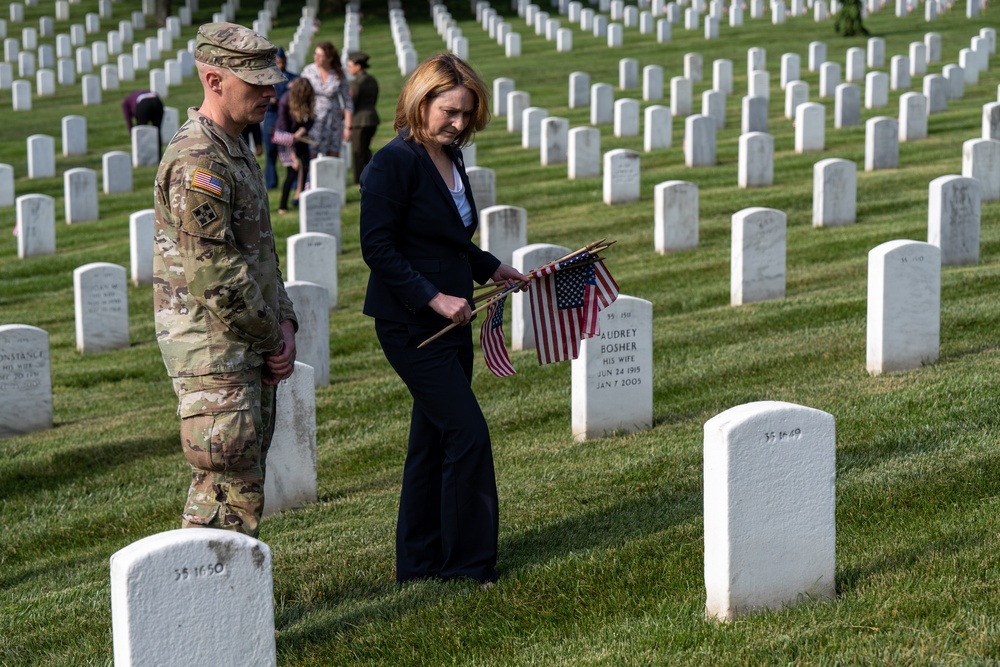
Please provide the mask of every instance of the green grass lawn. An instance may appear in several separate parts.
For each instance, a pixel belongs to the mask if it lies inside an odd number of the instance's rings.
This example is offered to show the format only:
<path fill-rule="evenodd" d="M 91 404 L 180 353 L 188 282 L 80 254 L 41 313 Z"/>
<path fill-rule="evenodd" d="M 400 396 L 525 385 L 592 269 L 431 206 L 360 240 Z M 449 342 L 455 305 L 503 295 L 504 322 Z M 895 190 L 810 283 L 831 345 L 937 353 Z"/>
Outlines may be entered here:
<path fill-rule="evenodd" d="M 1000 363 L 996 324 L 1000 310 L 1000 202 L 983 204 L 979 265 L 943 268 L 940 361 L 911 372 L 870 378 L 865 369 L 867 252 L 893 239 L 927 240 L 927 184 L 938 176 L 961 173 L 962 142 L 981 136 L 981 106 L 997 99 L 997 64 L 929 123 L 929 139 L 900 145 L 900 170 L 864 173 L 864 126 L 834 130 L 832 100 L 818 100 L 818 74 L 807 70 L 808 42 L 825 41 L 830 59 L 843 63 L 847 49 L 866 42 L 833 35 L 833 23 L 791 17 L 783 27 L 748 18 L 741 30 L 722 25 L 718 41 L 675 25 L 670 44 L 628 29 L 620 50 L 574 28 L 574 51 L 565 54 L 524 26 L 504 1 L 495 4 L 522 36 L 522 57 L 509 60 L 470 15 L 467 1 L 450 8 L 469 40 L 471 61 L 489 82 L 502 75 L 572 127 L 589 123 L 589 109 L 568 109 L 568 73 L 580 70 L 615 86 L 615 96 L 641 98 L 641 90 L 617 90 L 619 57 L 664 66 L 664 80 L 682 74 L 684 53 L 702 53 L 706 77 L 695 85 L 695 111 L 711 81 L 712 60 L 732 59 L 735 94 L 727 100 L 727 126 L 718 133 L 718 167 L 690 169 L 682 165 L 683 120 L 674 119 L 672 148 L 641 155 L 641 202 L 613 207 L 601 203 L 601 180 L 567 181 L 565 166 L 543 167 L 499 119 L 477 137 L 478 163 L 496 170 L 498 202 L 528 209 L 530 241 L 577 247 L 601 237 L 618 239 L 606 262 L 624 293 L 652 301 L 654 316 L 654 425 L 649 431 L 577 444 L 570 435 L 570 364 L 537 367 L 534 352 L 511 353 L 519 375 L 497 380 L 478 362 L 474 384 L 493 433 L 501 506 L 500 583 L 487 592 L 470 583 L 394 584 L 394 527 L 410 405 L 409 396 L 380 353 L 370 320 L 360 313 L 368 273 L 359 255 L 357 190 L 351 187 L 343 214 L 343 253 L 339 259 L 339 309 L 331 315 L 331 385 L 317 389 L 319 502 L 263 521 L 260 538 L 272 547 L 278 658 L 281 665 L 527 665 L 988 664 L 1000 661 L 996 585 L 1000 571 Z M 62 172 L 77 165 L 98 169 L 104 151 L 131 150 L 118 104 L 129 84 L 98 107 L 82 107 L 79 86 L 36 101 L 32 113 L 12 113 L 9 91 L 0 91 L 0 161 L 15 167 L 17 194 L 44 193 L 57 198 L 57 255 L 17 260 L 13 208 L 0 209 L 0 322 L 37 325 L 50 333 L 55 429 L 0 441 L 0 666 L 112 664 L 109 555 L 138 539 L 177 527 L 189 476 L 178 442 L 175 400 L 154 340 L 150 287 L 129 287 L 131 347 L 86 357 L 76 353 L 71 270 L 91 261 L 128 265 L 128 214 L 151 206 L 152 168 L 137 169 L 135 193 L 100 197 L 101 221 L 69 226 L 62 219 Z M 702 426 L 707 419 L 738 404 L 777 399 L 828 411 L 837 423 L 837 599 L 720 624 L 704 620 L 702 501 Z M 788 214 L 786 299 L 735 308 L 729 306 L 730 223 L 733 213 L 750 206 L 776 207 Z M 746 89 L 746 50 L 764 45 L 771 77 L 770 129 L 775 138 L 775 186 L 751 191 L 736 187 L 741 97 Z M 927 70 L 938 74 L 984 26 L 996 26 L 996 7 L 969 21 L 962 1 L 930 25 L 922 20 L 923 8 L 897 20 L 890 5 L 866 22 L 873 34 L 886 38 L 886 63 L 931 29 L 942 34 L 943 60 Z M 693 181 L 700 189 L 700 248 L 662 257 L 653 248 L 653 188 L 670 179 Z M 830 156 L 858 162 L 858 225 L 830 229 L 811 228 L 812 164 Z M 826 151 L 798 156 L 778 83 L 780 56 L 799 53 L 812 100 L 826 104 Z M 401 86 L 383 3 L 365 4 L 361 42 L 381 87 L 379 145 L 389 140 L 395 99 Z M 36 132 L 56 136 L 58 179 L 26 179 L 25 138 Z M 410 3 L 405 11 L 420 58 L 444 49 L 425 3 Z M 70 113 L 88 118 L 88 155 L 61 157 L 58 119 Z M 294 1 L 286 1 L 270 37 L 286 44 L 298 19 Z M 198 82 L 188 79 L 166 102 L 182 110 L 200 101 Z M 273 218 L 280 255 L 299 224 L 295 212 Z M 342 42 L 343 14 L 324 13 L 318 37 Z M 600 148 L 642 150 L 642 137 L 616 138 L 605 125 Z M 889 106 L 861 114 L 897 116 L 900 91 L 891 91 Z M 96 0 L 70 5 L 74 23 L 98 7 Z M 121 0 L 107 30 L 141 4 Z M 26 7 L 26 25 L 35 25 L 51 3 Z M 238 19 L 249 25 L 261 4 L 245 0 Z M 203 0 L 197 20 L 208 21 L 215 5 Z M 19 36 L 21 26 L 7 22 L 8 36 Z"/>

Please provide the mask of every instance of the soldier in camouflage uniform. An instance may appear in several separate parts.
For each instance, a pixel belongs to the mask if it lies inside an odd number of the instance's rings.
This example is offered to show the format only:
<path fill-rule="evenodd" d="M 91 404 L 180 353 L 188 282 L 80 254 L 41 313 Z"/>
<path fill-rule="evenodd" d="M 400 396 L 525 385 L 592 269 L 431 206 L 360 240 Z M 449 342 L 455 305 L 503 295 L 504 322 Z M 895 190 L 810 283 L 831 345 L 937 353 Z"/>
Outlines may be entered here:
<path fill-rule="evenodd" d="M 195 58 L 205 95 L 201 107 L 188 110 L 188 119 L 167 147 L 155 180 L 154 308 L 157 340 L 179 401 L 182 447 L 193 472 L 182 526 L 234 529 L 256 537 L 262 512 L 265 462 L 274 424 L 274 398 L 277 383 L 290 375 L 294 367 L 296 318 L 281 277 L 270 221 L 267 192 L 257 160 L 240 135 L 245 125 L 261 121 L 274 94 L 273 84 L 285 80 L 275 64 L 276 47 L 256 33 L 232 22 L 203 25 L 198 31 Z"/>

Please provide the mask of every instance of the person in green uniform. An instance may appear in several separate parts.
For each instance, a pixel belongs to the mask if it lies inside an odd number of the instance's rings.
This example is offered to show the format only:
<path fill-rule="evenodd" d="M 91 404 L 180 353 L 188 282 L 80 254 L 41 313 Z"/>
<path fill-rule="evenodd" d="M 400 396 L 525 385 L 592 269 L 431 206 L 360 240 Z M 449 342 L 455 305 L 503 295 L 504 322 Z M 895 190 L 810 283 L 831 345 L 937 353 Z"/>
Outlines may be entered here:
<path fill-rule="evenodd" d="M 276 385 L 294 371 L 297 320 L 280 272 L 270 220 L 267 192 L 257 160 L 240 134 L 248 124 L 261 122 L 274 93 L 273 85 L 285 79 L 275 64 L 276 47 L 253 31 L 233 23 L 212 23 L 199 27 L 194 55 L 205 98 L 200 107 L 188 109 L 188 118 L 167 147 L 155 177 L 154 298 L 156 336 L 166 368 L 178 397 L 182 448 L 193 473 L 181 525 L 235 530 L 256 537 L 264 505 L 264 477 L 266 457 L 274 426 Z"/>

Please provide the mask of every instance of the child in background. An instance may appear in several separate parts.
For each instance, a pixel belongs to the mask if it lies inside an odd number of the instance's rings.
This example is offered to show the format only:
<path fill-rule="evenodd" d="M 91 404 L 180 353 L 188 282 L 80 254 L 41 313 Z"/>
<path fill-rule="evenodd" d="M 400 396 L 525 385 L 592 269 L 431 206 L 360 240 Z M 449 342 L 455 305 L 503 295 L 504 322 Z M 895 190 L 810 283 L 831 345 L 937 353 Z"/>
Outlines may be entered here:
<path fill-rule="evenodd" d="M 299 197 L 304 188 L 308 168 L 310 161 L 310 141 L 308 134 L 315 120 L 314 109 L 315 96 L 313 88 L 308 80 L 300 77 L 291 82 L 288 90 L 279 101 L 278 116 L 272 141 L 279 146 L 279 160 L 286 168 L 286 178 L 283 185 L 278 213 L 287 213 L 288 199 L 294 178 L 296 189 L 293 204 L 297 206 Z"/>

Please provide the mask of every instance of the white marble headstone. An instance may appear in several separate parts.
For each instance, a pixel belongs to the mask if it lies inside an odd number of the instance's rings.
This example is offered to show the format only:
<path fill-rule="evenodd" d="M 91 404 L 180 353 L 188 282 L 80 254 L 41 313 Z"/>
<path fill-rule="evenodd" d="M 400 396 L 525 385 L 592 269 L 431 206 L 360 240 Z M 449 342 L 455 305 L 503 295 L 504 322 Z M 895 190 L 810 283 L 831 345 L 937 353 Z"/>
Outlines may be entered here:
<path fill-rule="evenodd" d="M 616 433 L 628 433 L 651 428 L 653 421 L 653 311 L 651 301 L 620 294 L 616 301 L 598 314 L 601 335 L 581 341 L 579 357 L 572 361 L 572 432 L 575 440 L 582 441 L 603 437 Z"/>
<path fill-rule="evenodd" d="M 534 106 L 525 108 L 522 112 L 521 132 L 522 136 L 521 144 L 522 148 L 531 149 L 535 149 L 540 148 L 541 142 L 541 125 L 543 120 L 548 117 L 548 111 L 543 108 Z"/>
<path fill-rule="evenodd" d="M 927 138 L 927 126 L 928 106 L 927 99 L 922 93 L 908 92 L 901 95 L 899 101 L 899 141 L 904 142 Z"/>
<path fill-rule="evenodd" d="M 323 286 L 328 291 L 330 311 L 336 310 L 338 304 L 337 239 L 329 234 L 318 232 L 307 232 L 293 235 L 287 238 L 287 255 L 288 281 L 309 282 Z"/>
<path fill-rule="evenodd" d="M 853 83 L 844 83 L 837 86 L 835 92 L 835 112 L 834 127 L 838 129 L 846 127 L 856 126 L 860 124 L 861 114 L 861 89 Z"/>
<path fill-rule="evenodd" d="M 795 132 L 795 152 L 800 153 L 825 150 L 825 107 L 820 103 L 806 102 L 796 107 Z"/>
<path fill-rule="evenodd" d="M 745 96 L 741 102 L 741 133 L 744 134 L 751 132 L 768 132 L 768 98 Z"/>
<path fill-rule="evenodd" d="M 587 108 L 590 104 L 590 77 L 587 72 L 572 72 L 569 76 L 569 93 L 568 104 L 569 108 Z M 494 94 L 495 105 L 499 105 L 496 93 Z M 513 88 L 513 81 L 511 81 L 511 91 Z M 504 114 L 506 113 L 506 109 L 504 109 Z"/>
<path fill-rule="evenodd" d="M 650 105 L 644 111 L 643 135 L 644 139 L 644 152 L 650 152 L 658 149 L 671 147 L 672 142 L 672 113 L 669 107 L 661 105 Z"/>
<path fill-rule="evenodd" d="M 569 130 L 567 159 L 568 167 L 568 179 L 572 180 L 586 178 L 594 178 L 601 175 L 601 147 L 600 132 L 597 128 L 585 127 L 577 127 Z"/>
<path fill-rule="evenodd" d="M 87 120 L 84 116 L 74 115 L 62 117 L 62 144 L 64 156 L 75 156 L 86 155 L 88 146 L 87 139 Z"/>
<path fill-rule="evenodd" d="M 165 667 L 250 664 L 268 667 L 276 666 L 271 551 L 266 544 L 239 532 L 207 528 L 203 529 L 179 529 L 156 534 L 133 543 L 112 555 L 110 563 L 112 623 L 115 667 L 136 667 L 147 664 L 152 656 Z M 240 632 L 220 631 L 218 624 L 205 622 L 206 618 L 225 618 L 227 627 L 240 628 Z"/>
<path fill-rule="evenodd" d="M 0 324 L 0 438 L 8 437 L 51 428 L 53 424 L 53 410 L 48 332 L 35 327 L 21 324 Z"/>
<path fill-rule="evenodd" d="M 54 254 L 56 249 L 55 218 L 55 201 L 52 197 L 42 194 L 31 194 L 18 197 L 16 202 L 18 258 L 23 258 Z"/>
<path fill-rule="evenodd" d="M 130 255 L 131 279 L 134 285 L 152 285 L 153 279 L 154 231 L 155 213 L 154 209 L 144 209 L 129 215 Z"/>
<path fill-rule="evenodd" d="M 692 98 L 693 92 L 693 84 L 690 78 L 676 76 L 671 78 L 670 83 L 670 104 L 674 117 L 686 117 L 692 114 L 693 102 Z"/>
<path fill-rule="evenodd" d="M 111 151 L 102 155 L 102 168 L 103 190 L 105 194 L 113 194 L 131 192 L 133 188 L 132 167 L 130 155 L 123 151 Z"/>
<path fill-rule="evenodd" d="M 306 364 L 296 360 L 292 375 L 278 384 L 274 432 L 267 455 L 264 491 L 265 503 L 263 516 L 269 516 L 279 512 L 300 507 L 317 501 L 316 420 L 316 404 L 314 370 Z"/>
<path fill-rule="evenodd" d="M 568 145 L 569 119 L 560 117 L 545 117 L 541 123 L 541 133 L 540 160 L 542 165 L 562 164 L 567 162 Z"/>
<path fill-rule="evenodd" d="M 11 207 L 15 202 L 14 170 L 12 165 L 0 163 L 0 208 Z"/>
<path fill-rule="evenodd" d="M 77 350 L 84 354 L 97 353 L 129 346 L 129 326 L 126 270 L 123 266 L 102 262 L 95 262 L 78 267 L 73 273 Z"/>
<path fill-rule="evenodd" d="M 469 167 L 466 171 L 473 199 L 478 211 L 496 205 L 496 178 L 495 171 L 490 168 L 478 167 Z"/>
<path fill-rule="evenodd" d="M 974 178 L 955 175 L 947 175 L 932 180 L 929 186 L 928 209 L 928 243 L 941 248 L 940 261 L 942 266 L 978 264 L 979 260 L 982 187 L 979 181 Z"/>
<path fill-rule="evenodd" d="M 66 223 L 71 224 L 99 220 L 98 200 L 97 175 L 96 171 L 86 168 L 73 168 L 64 172 L 64 212 Z"/>
<path fill-rule="evenodd" d="M 706 590 L 706 616 L 726 622 L 759 609 L 779 610 L 809 599 L 826 599 L 835 597 L 836 545 L 835 503 L 836 445 L 834 416 L 815 409 L 779 401 L 762 401 L 735 406 L 707 421 L 704 426 L 704 571 Z"/>
<path fill-rule="evenodd" d="M 993 139 L 970 139 L 963 143 L 962 176 L 974 178 L 980 182 L 982 195 L 982 201 L 991 201 L 1000 199 L 1000 141 Z"/>
<path fill-rule="evenodd" d="M 914 369 L 937 361 L 939 354 L 940 332 L 940 291 L 941 257 L 940 249 L 932 244 L 906 240 L 895 240 L 881 244 L 869 252 L 868 261 L 867 318 L 867 371 L 874 375 L 889 372 Z"/>
<path fill-rule="evenodd" d="M 154 126 L 140 126 L 132 127 L 132 162 L 134 167 L 145 167 L 158 165 L 160 160 L 159 149 L 159 129 Z"/>
<path fill-rule="evenodd" d="M 866 123 L 865 148 L 865 171 L 872 171 L 884 169 L 896 169 L 899 165 L 899 125 L 896 118 L 886 117 L 876 117 L 869 119 Z"/>
<path fill-rule="evenodd" d="M 480 245 L 482 249 L 488 251 L 504 263 L 511 264 L 514 251 L 518 248 L 527 245 L 527 232 L 528 220 L 527 211 L 521 207 L 501 205 L 497 205 L 479 209 L 480 224 L 478 230 L 480 237 Z"/>
<path fill-rule="evenodd" d="M 46 135 L 37 135 L 30 135 L 27 139 L 28 171 L 29 178 L 50 178 L 55 176 L 55 164 L 54 141 L 53 137 Z"/>
<path fill-rule="evenodd" d="M 513 350 L 529 350 L 535 348 L 535 341 L 534 330 L 531 323 L 530 297 L 528 293 L 514 292 L 511 296 L 511 339 L 510 343 Z M 535 269 L 562 258 L 570 253 L 570 249 L 562 246 L 541 243 L 524 245 L 513 250 L 511 266 L 526 274 Z"/>
<path fill-rule="evenodd" d="M 497 117 L 505 117 L 507 114 L 507 95 L 514 90 L 514 80 L 507 77 L 500 77 L 493 80 L 493 115 Z"/>
<path fill-rule="evenodd" d="M 716 165 L 716 122 L 713 118 L 699 114 L 686 116 L 685 121 L 684 152 L 685 164 L 690 167 L 707 167 Z"/>
<path fill-rule="evenodd" d="M 317 232 L 337 238 L 336 248 L 338 255 L 342 247 L 341 234 L 341 214 L 342 200 L 339 194 L 332 189 L 321 187 L 312 187 L 300 194 L 299 205 L 299 233 Z"/>
<path fill-rule="evenodd" d="M 594 83 L 590 89 L 590 123 L 594 125 L 610 124 L 613 120 L 613 114 L 614 92 L 612 86 L 606 83 Z"/>
<path fill-rule="evenodd" d="M 828 158 L 814 164 L 812 223 L 814 227 L 838 226 L 856 223 L 857 176 L 856 178 L 857 166 L 853 161 L 837 158 Z"/>
<path fill-rule="evenodd" d="M 11 88 L 11 102 L 13 111 L 32 111 L 32 103 L 31 82 L 23 79 L 12 81 Z"/>
<path fill-rule="evenodd" d="M 699 240 L 699 203 L 698 186 L 693 182 L 670 180 L 656 185 L 654 189 L 654 245 L 657 252 L 662 255 L 671 252 L 696 248 Z"/>
<path fill-rule="evenodd" d="M 314 386 L 327 386 L 330 382 L 330 315 L 329 294 L 326 287 L 314 283 L 302 281 L 288 281 L 285 285 L 286 292 L 292 302 L 299 326 L 296 336 L 296 359 L 314 368 Z"/>
<path fill-rule="evenodd" d="M 786 216 L 784 212 L 772 208 L 752 207 L 741 210 L 732 216 L 731 257 L 731 305 L 736 306 L 761 301 L 784 298 L 786 282 Z"/>
<path fill-rule="evenodd" d="M 638 201 L 640 197 L 640 153 L 626 149 L 614 149 L 604 154 L 603 161 L 603 200 L 605 204 L 613 205 Z"/>
<path fill-rule="evenodd" d="M 738 185 L 742 188 L 765 187 L 773 184 L 774 172 L 774 137 L 768 133 L 752 132 L 739 136 L 738 175 Z"/>

